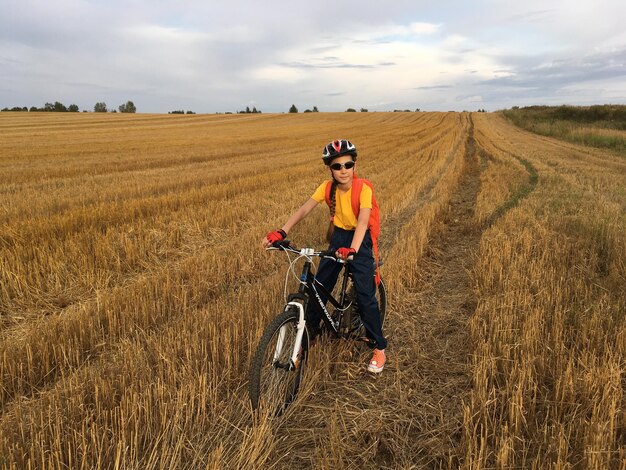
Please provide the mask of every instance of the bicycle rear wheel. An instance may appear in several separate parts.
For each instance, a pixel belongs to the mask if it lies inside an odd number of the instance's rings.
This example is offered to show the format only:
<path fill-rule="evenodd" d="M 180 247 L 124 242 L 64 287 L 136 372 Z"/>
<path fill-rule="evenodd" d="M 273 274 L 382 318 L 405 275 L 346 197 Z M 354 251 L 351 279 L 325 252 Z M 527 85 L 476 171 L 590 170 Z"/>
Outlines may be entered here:
<path fill-rule="evenodd" d="M 305 324 L 299 355 L 294 364 L 291 359 L 294 349 L 299 319 L 299 312 L 295 310 L 287 310 L 275 318 L 266 328 L 257 347 L 252 363 L 249 376 L 249 395 L 254 409 L 267 409 L 272 415 L 280 415 L 295 399 L 302 381 L 303 374 L 307 359 L 309 344 L 309 335 Z"/>

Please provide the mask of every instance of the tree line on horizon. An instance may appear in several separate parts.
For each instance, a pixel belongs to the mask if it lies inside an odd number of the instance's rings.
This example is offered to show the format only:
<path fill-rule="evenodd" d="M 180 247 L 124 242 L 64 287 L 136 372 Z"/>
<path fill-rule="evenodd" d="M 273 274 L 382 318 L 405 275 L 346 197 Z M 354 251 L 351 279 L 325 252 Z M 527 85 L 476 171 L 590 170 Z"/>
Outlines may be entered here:
<path fill-rule="evenodd" d="M 15 112 L 79 112 L 79 108 L 76 104 L 72 104 L 66 107 L 63 103 L 56 101 L 53 103 L 47 102 L 43 107 L 39 108 L 35 106 L 29 107 L 14 107 L 10 108 L 6 107 L 0 110 L 4 112 L 10 111 Z M 137 113 L 136 105 L 132 101 L 128 101 L 122 104 L 116 109 L 108 109 L 106 102 L 97 102 L 93 108 L 93 112 L 99 112 L 104 113 L 108 112 L 115 113 Z M 254 106 L 252 110 L 247 105 L 245 110 L 236 111 L 237 114 L 258 114 L 263 113 Z M 167 113 L 170 114 L 196 114 L 196 112 L 189 110 L 174 110 Z M 393 112 L 421 112 L 420 108 L 416 108 L 414 111 L 407 109 L 394 109 Z M 298 113 L 300 112 L 294 103 L 292 104 L 287 113 Z M 305 109 L 303 113 L 319 112 L 318 107 L 314 105 L 312 109 Z M 344 112 L 358 112 L 355 108 L 349 107 Z M 368 112 L 367 108 L 362 107 L 359 112 Z M 228 111 L 223 113 L 217 112 L 214 114 L 234 114 Z M 485 109 L 478 109 L 478 112 L 486 112 Z M 87 109 L 81 112 L 89 112 Z M 513 106 L 513 109 L 520 107 Z"/>
<path fill-rule="evenodd" d="M 0 110 L 3 112 L 11 111 L 16 112 L 79 112 L 79 108 L 78 105 L 74 104 L 67 106 L 57 100 L 54 103 L 46 102 L 44 106 L 40 108 L 33 106 L 29 108 L 25 106 L 23 107 L 16 107 L 10 108 L 6 107 Z M 107 112 L 118 113 L 118 109 L 120 113 L 136 113 L 137 110 L 135 104 L 130 100 L 125 103 L 120 105 L 117 109 L 113 109 L 109 110 L 105 102 L 98 102 L 94 105 L 93 112 L 101 112 L 105 113 Z M 88 112 L 87 110 L 83 110 L 83 112 Z"/>
<path fill-rule="evenodd" d="M 289 110 L 289 113 L 298 113 L 299 111 L 295 104 L 292 104 L 292 105 Z M 304 113 L 315 112 L 319 112 L 317 106 L 314 106 L 312 110 L 307 108 L 304 112 Z M 356 108 L 348 107 L 345 112 L 357 112 Z M 412 112 L 411 110 L 407 109 L 402 110 L 396 109 L 395 108 L 394 112 Z M 368 112 L 368 109 L 364 107 L 360 108 L 360 112 Z M 414 112 L 420 112 L 420 108 L 416 108 Z"/>

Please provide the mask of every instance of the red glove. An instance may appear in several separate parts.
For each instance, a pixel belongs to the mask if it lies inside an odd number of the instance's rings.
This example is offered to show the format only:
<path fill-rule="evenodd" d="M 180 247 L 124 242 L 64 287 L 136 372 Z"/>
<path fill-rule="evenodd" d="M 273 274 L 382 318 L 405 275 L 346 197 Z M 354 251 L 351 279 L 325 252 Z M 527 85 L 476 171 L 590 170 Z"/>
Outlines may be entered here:
<path fill-rule="evenodd" d="M 281 241 L 285 239 L 287 235 L 285 231 L 281 229 L 278 230 L 270 232 L 266 235 L 267 240 L 272 244 L 276 242 Z"/>
<path fill-rule="evenodd" d="M 355 255 L 357 253 L 355 249 L 353 248 L 347 248 L 343 247 L 338 249 L 337 248 L 336 253 L 337 257 L 344 260 L 351 256 Z"/>

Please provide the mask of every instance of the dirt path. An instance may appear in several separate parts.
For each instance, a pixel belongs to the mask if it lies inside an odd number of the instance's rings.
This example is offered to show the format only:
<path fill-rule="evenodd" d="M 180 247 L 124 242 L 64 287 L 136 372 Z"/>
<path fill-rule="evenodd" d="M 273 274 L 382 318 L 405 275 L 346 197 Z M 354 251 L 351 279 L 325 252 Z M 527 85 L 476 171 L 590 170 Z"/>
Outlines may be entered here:
<path fill-rule="evenodd" d="M 470 389 L 469 356 L 472 351 L 467 323 L 476 306 L 469 273 L 474 263 L 482 232 L 473 221 L 475 203 L 480 187 L 480 168 L 474 145 L 472 128 L 470 127 L 464 172 L 450 203 L 449 210 L 442 218 L 428 245 L 427 253 L 420 262 L 421 279 L 410 301 L 409 310 L 414 310 L 414 316 L 405 315 L 395 331 L 391 353 L 404 363 L 398 364 L 399 378 L 406 389 L 416 388 L 411 394 L 415 409 L 410 437 L 414 447 L 413 463 L 435 468 L 457 467 L 463 415 L 462 401 Z M 394 465 L 388 456 L 381 464 Z M 405 312 L 408 306 L 401 306 Z M 393 382 L 398 383 L 398 376 Z"/>
<path fill-rule="evenodd" d="M 469 273 L 475 261 L 481 233 L 473 221 L 474 209 L 480 185 L 480 169 L 470 124 L 464 170 L 446 213 L 440 219 L 430 239 L 427 252 L 419 263 L 420 281 L 409 295 L 392 301 L 387 333 L 390 341 L 388 365 L 382 375 L 377 377 L 366 372 L 364 366 L 371 352 L 349 342 L 331 342 L 313 350 L 309 367 L 316 370 L 322 362 L 331 361 L 327 376 L 317 371 L 310 380 L 307 398 L 291 411 L 293 415 L 277 428 L 275 437 L 283 442 L 274 456 L 280 468 L 421 468 L 457 468 L 460 460 L 463 414 L 463 401 L 470 390 L 469 356 L 471 352 L 467 322 L 476 306 Z M 293 427 L 297 422 L 298 433 L 294 434 Z"/>

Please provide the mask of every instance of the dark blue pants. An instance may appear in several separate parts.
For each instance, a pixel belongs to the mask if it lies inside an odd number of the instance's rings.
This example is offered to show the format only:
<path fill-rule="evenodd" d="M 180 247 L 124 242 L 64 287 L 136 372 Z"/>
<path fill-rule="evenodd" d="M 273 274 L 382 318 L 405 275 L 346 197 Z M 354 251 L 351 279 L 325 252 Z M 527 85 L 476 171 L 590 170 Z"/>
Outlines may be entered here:
<path fill-rule="evenodd" d="M 376 298 L 375 269 L 371 236 L 367 230 L 359 251 L 349 263 L 353 277 L 359 308 L 359 312 L 368 338 L 373 346 L 379 349 L 386 349 L 387 342 L 383 335 L 378 303 Z M 316 278 L 330 293 L 334 287 L 342 268 L 341 264 L 329 259 L 321 259 Z M 341 247 L 350 247 L 353 238 L 354 232 L 335 227 L 329 248 L 333 251 Z M 307 320 L 310 324 L 313 335 L 318 331 L 321 319 L 321 313 L 316 307 L 311 305 L 312 299 L 307 309 Z M 326 303 L 328 299 L 320 292 L 321 299 Z"/>

